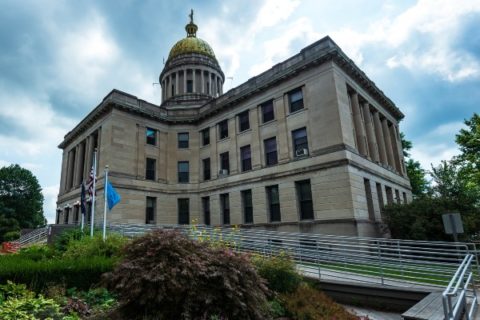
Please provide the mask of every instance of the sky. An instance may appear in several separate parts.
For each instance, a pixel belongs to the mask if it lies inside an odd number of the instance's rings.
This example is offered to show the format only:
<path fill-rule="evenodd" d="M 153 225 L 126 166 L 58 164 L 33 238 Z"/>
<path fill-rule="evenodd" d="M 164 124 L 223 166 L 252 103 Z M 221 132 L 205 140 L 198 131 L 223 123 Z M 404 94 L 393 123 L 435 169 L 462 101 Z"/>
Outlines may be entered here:
<path fill-rule="evenodd" d="M 0 0 L 0 167 L 16 163 L 32 171 L 39 180 L 45 197 L 44 214 L 53 224 L 60 179 L 62 151 L 57 147 L 66 133 L 79 123 L 114 87 L 156 104 L 160 104 L 160 87 L 156 84 L 171 47 L 186 35 L 184 29 L 191 8 L 195 11 L 194 19 L 199 28 L 197 35 L 211 45 L 227 78 L 224 85 L 225 92 L 297 53 L 306 46 L 328 34 L 343 50 L 406 115 L 399 128 L 414 145 L 410 155 L 427 169 L 443 160 L 447 160 L 459 152 L 455 142 L 455 134 L 464 126 L 462 122 L 480 110 L 480 0 L 382 0 L 323 0 L 163 1 L 106 0 L 102 1 L 22 0 Z"/>

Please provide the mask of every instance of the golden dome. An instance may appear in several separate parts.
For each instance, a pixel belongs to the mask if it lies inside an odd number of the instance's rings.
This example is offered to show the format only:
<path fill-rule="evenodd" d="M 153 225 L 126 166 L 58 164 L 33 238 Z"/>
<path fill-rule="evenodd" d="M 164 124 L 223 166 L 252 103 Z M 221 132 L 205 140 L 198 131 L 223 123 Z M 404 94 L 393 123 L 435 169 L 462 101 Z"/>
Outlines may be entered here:
<path fill-rule="evenodd" d="M 201 39 L 197 38 L 193 36 L 189 36 L 177 42 L 172 48 L 169 53 L 168 60 L 183 54 L 193 53 L 202 54 L 210 57 L 216 60 L 215 55 L 212 49 L 209 44 L 205 41 Z"/>
<path fill-rule="evenodd" d="M 215 54 L 209 44 L 205 41 L 196 37 L 196 31 L 198 30 L 198 26 L 193 22 L 193 10 L 191 10 L 190 16 L 190 23 L 186 25 L 187 37 L 177 42 L 172 48 L 169 53 L 168 60 L 183 54 L 195 53 L 205 55 L 212 58 L 216 60 Z"/>

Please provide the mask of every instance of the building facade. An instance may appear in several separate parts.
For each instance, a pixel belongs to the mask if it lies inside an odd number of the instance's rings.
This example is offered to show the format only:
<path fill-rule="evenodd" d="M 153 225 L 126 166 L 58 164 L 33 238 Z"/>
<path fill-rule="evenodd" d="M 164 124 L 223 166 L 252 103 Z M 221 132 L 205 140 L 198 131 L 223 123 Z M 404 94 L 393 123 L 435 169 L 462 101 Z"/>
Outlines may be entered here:
<path fill-rule="evenodd" d="M 59 146 L 63 151 L 62 170 L 57 212 L 57 223 L 76 224 L 80 219 L 80 184 L 87 180 L 92 164 L 94 150 L 98 150 L 96 222 L 100 222 L 103 205 L 103 168 L 108 164 L 110 181 L 121 195 L 122 201 L 107 215 L 110 223 L 186 224 L 194 222 L 211 225 L 233 225 L 280 230 L 363 236 L 387 236 L 381 209 L 387 203 L 411 201 L 411 190 L 404 163 L 398 123 L 404 116 L 395 105 L 342 51 L 330 38 L 326 37 L 303 49 L 297 54 L 226 93 L 222 89 L 225 78 L 212 49 L 206 42 L 196 37 L 197 28 L 192 18 L 186 28 L 187 36 L 173 46 L 159 78 L 162 91 L 162 102 L 159 106 L 114 89 L 67 135 Z"/>

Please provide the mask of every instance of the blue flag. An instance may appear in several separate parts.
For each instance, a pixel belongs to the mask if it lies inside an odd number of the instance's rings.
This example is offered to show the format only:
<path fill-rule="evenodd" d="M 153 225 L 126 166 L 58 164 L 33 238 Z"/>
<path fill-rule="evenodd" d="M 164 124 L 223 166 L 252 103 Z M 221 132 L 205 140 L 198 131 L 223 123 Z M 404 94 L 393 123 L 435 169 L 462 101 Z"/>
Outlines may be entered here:
<path fill-rule="evenodd" d="M 114 188 L 110 183 L 111 182 L 107 182 L 107 199 L 109 210 L 111 210 L 121 199 L 120 195 L 118 194 Z"/>

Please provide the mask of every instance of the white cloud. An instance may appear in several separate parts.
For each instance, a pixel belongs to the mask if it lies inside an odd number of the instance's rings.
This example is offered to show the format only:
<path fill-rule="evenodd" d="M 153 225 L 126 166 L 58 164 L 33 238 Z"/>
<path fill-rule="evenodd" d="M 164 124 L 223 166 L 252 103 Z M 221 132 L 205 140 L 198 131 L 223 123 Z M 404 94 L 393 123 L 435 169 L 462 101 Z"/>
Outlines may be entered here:
<path fill-rule="evenodd" d="M 42 192 L 44 197 L 44 212 L 45 216 L 47 219 L 48 223 L 55 223 L 56 203 L 58 193 L 59 189 L 59 184 L 55 184 L 57 185 L 47 186 L 42 188 Z"/>

